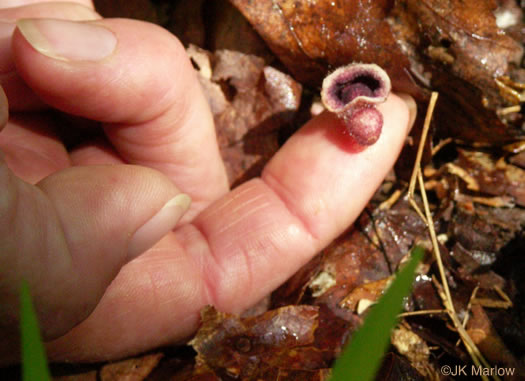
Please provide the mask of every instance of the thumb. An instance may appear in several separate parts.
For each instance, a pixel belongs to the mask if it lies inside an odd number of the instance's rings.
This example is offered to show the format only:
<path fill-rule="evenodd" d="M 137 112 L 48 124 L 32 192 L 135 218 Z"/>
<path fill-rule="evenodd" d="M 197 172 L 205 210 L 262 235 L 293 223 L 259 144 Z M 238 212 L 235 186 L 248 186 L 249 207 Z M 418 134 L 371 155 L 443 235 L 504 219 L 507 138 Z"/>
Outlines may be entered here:
<path fill-rule="evenodd" d="M 25 183 L 14 175 L 0 158 L 0 262 L 0 301 L 3 307 L 0 311 L 0 335 L 12 335 L 18 320 L 18 290 L 21 279 L 26 279 L 30 284 L 45 339 L 50 339 L 63 334 L 89 315 L 102 296 L 105 290 L 124 264 L 152 246 L 174 227 L 188 208 L 190 201 L 188 196 L 179 192 L 168 178 L 154 170 L 130 165 L 122 165 L 87 167 L 76 167 L 61 171 L 43 180 L 35 186 Z M 18 339 L 11 337 L 0 344 L 0 359 L 11 352 Z"/>

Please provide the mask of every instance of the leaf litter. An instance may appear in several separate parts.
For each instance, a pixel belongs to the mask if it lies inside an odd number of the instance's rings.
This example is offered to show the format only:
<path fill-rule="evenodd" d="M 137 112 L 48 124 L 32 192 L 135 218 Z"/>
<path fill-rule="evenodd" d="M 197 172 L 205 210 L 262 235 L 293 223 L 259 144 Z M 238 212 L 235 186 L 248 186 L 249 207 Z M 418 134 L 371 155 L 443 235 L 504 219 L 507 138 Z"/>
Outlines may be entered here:
<path fill-rule="evenodd" d="M 516 369 L 512 380 L 525 378 L 525 262 L 522 257 L 525 250 L 525 149 L 523 109 L 525 89 L 523 3 L 511 0 L 376 0 L 298 0 L 239 0 L 206 2 L 132 0 L 120 8 L 115 3 L 96 1 L 102 14 L 137 17 L 158 23 L 170 29 L 185 43 L 213 111 L 220 146 L 232 187 L 257 175 L 290 134 L 310 117 L 310 107 L 317 101 L 321 80 L 336 67 L 353 62 L 375 63 L 384 68 L 392 79 L 393 90 L 411 94 L 420 106 L 413 134 L 396 165 L 356 223 L 261 303 L 258 312 L 237 317 L 208 307 L 202 311 L 202 326 L 187 347 L 170 348 L 128 361 L 149 365 L 148 371 L 133 379 L 129 364 L 118 369 L 130 369 L 107 379 L 240 380 L 328 380 L 333 361 L 361 322 L 415 242 L 426 242 L 429 254 L 418 270 L 412 295 L 407 299 L 400 324 L 392 334 L 391 347 L 376 379 L 381 380 L 450 379 L 439 373 L 441 365 L 482 364 Z M 433 116 L 423 131 L 425 113 L 433 91 L 440 93 Z M 110 374 L 96 366 L 86 374 Z M 187 20 L 183 26 L 173 20 Z"/>

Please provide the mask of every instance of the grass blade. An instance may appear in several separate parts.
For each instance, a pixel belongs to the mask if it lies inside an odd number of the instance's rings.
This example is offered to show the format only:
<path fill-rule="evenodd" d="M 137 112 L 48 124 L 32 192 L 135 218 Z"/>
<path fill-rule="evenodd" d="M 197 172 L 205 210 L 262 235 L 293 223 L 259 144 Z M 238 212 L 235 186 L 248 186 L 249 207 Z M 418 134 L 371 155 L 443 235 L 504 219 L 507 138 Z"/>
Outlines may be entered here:
<path fill-rule="evenodd" d="M 392 283 L 380 299 L 377 304 L 373 306 L 360 329 L 353 335 L 352 339 L 336 362 L 332 372 L 331 381 L 343 381 L 354 380 L 365 381 L 374 379 L 384 354 L 389 345 L 391 331 L 397 321 L 397 315 L 401 312 L 403 299 L 410 293 L 416 267 L 423 257 L 424 252 L 423 248 L 416 246 L 412 251 L 411 259 L 399 272 Z"/>
<path fill-rule="evenodd" d="M 23 381 L 30 381 L 39 380 L 46 381 L 51 380 L 49 369 L 47 363 L 44 346 L 41 338 L 36 313 L 31 298 L 28 282 L 23 279 L 20 291 L 20 308 L 21 312 L 20 319 L 21 341 L 22 363 L 22 376 Z"/>

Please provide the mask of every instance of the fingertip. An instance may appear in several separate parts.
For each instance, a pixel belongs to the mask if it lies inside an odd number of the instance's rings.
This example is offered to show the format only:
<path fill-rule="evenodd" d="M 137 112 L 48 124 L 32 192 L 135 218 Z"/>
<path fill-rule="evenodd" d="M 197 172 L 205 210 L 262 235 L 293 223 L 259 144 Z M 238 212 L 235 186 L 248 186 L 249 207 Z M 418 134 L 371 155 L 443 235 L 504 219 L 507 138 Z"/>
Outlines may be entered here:
<path fill-rule="evenodd" d="M 397 156 L 403 145 L 407 136 L 411 130 L 415 117 L 415 101 L 412 105 L 410 98 L 391 93 L 385 102 L 377 107 L 383 113 L 384 121 L 383 130 L 379 139 L 376 144 L 369 147 L 372 149 Z"/>
<path fill-rule="evenodd" d="M 286 143 L 267 165 L 262 174 L 263 181 L 271 182 L 271 186 L 280 196 L 294 215 L 299 216 L 315 237 L 321 237 L 320 241 L 323 245 L 350 225 L 360 213 L 392 167 L 402 148 L 409 130 L 410 111 L 404 100 L 392 93 L 387 100 L 377 108 L 383 114 L 384 122 L 380 137 L 375 144 L 368 146 L 359 145 L 346 131 L 334 113 L 324 112 L 312 119 L 289 139 Z"/>
<path fill-rule="evenodd" d="M 153 24 L 135 20 L 113 19 L 85 22 L 41 18 L 19 21 L 13 37 L 13 53 L 19 74 L 38 96 L 51 106 L 68 113 L 112 124 L 137 124 L 149 122 L 159 117 L 175 104 L 181 109 L 184 105 L 179 98 L 194 88 L 193 69 L 189 60 L 180 60 L 184 50 L 176 38 L 164 29 Z M 178 78 L 177 86 L 166 79 Z M 147 43 L 136 45 L 138 39 Z"/>
<path fill-rule="evenodd" d="M 82 21 L 97 20 L 102 17 L 94 11 L 90 1 L 71 1 L 67 2 L 45 1 L 13 0 L 11 6 L 5 5 L 3 0 L 0 7 L 0 61 L 0 82 L 9 98 L 11 111 L 38 111 L 47 108 L 43 101 L 33 93 L 32 89 L 19 77 L 14 61 L 13 50 L 21 44 L 21 40 L 13 37 L 17 20 L 31 18 L 49 18 L 63 20 Z"/>
<path fill-rule="evenodd" d="M 409 132 L 412 128 L 414 124 L 417 114 L 417 105 L 413 97 L 408 94 L 404 93 L 398 93 L 397 96 L 402 99 L 405 103 L 408 109 L 409 115 L 408 128 Z"/>
<path fill-rule="evenodd" d="M 177 224 L 190 207 L 191 199 L 187 194 L 181 193 L 171 199 L 144 224 L 134 233 L 128 245 L 128 261 L 132 260 L 150 248 L 169 232 L 174 229 Z"/>
<path fill-rule="evenodd" d="M 377 106 L 378 110 L 382 113 L 384 122 L 381 133 L 378 140 L 374 144 L 368 145 L 359 144 L 352 136 L 349 132 L 344 122 L 333 113 L 326 111 L 321 113 L 310 120 L 297 135 L 317 135 L 316 139 L 325 139 L 335 146 L 348 153 L 355 154 L 366 151 L 374 151 L 381 150 L 390 154 L 396 154 L 413 125 L 415 120 L 417 110 L 417 106 L 413 98 L 406 94 L 395 94 L 391 93 L 385 102 Z"/>

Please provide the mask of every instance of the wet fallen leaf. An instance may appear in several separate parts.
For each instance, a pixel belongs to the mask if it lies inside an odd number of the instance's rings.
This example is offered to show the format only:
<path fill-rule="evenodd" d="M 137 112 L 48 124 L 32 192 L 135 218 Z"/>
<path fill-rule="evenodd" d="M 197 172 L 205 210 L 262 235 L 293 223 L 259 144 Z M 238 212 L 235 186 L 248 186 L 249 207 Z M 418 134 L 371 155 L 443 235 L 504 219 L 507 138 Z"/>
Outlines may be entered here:
<path fill-rule="evenodd" d="M 314 370 L 326 367 L 323 358 L 323 352 L 313 347 L 315 340 L 315 332 L 319 324 L 319 308 L 312 306 L 289 306 L 266 312 L 256 317 L 242 318 L 229 314 L 221 313 L 209 306 L 202 311 L 202 325 L 195 337 L 190 343 L 197 352 L 196 374 L 205 373 L 211 370 L 218 376 L 232 377 L 242 379 L 269 379 L 268 374 L 275 374 L 279 369 L 288 370 Z"/>
<path fill-rule="evenodd" d="M 394 90 L 409 93 L 423 100 L 428 87 L 444 95 L 438 104 L 438 111 L 436 115 L 441 133 L 468 141 L 481 141 L 500 144 L 524 135 L 520 125 L 524 119 L 517 114 L 509 118 L 503 118 L 497 113 L 500 107 L 519 104 L 519 90 L 505 78 L 514 78 L 518 87 L 524 76 L 519 66 L 523 52 L 520 41 L 505 33 L 498 24 L 495 14 L 496 2 L 492 0 L 453 0 L 445 2 L 435 0 L 373 1 L 354 0 L 345 2 L 326 0 L 307 1 L 267 0 L 254 2 L 249 0 L 230 0 L 243 13 L 265 40 L 273 51 L 299 81 L 318 87 L 328 71 L 351 62 L 370 62 L 382 66 L 392 78 Z M 515 27 L 519 28 L 522 22 L 518 17 Z"/>
<path fill-rule="evenodd" d="M 273 51 L 299 81 L 315 86 L 319 86 L 323 78 L 329 70 L 354 61 L 377 63 L 387 71 L 393 80 L 394 88 L 411 93 L 416 93 L 420 90 L 415 86 L 406 69 L 411 65 L 394 38 L 387 18 L 391 5 L 384 1 L 364 1 L 360 0 L 342 1 L 321 0 L 311 1 L 264 0 L 255 2 L 248 0 L 232 0 L 231 2 L 243 13 L 265 40 Z"/>
<path fill-rule="evenodd" d="M 358 308 L 358 304 L 363 300 L 365 300 L 371 303 L 375 302 L 382 294 L 385 289 L 393 278 L 389 277 L 360 285 L 353 289 L 340 303 L 341 306 L 357 312 L 358 314 L 362 314 L 361 313 Z"/>
<path fill-rule="evenodd" d="M 101 381 L 144 381 L 148 376 L 159 363 L 164 356 L 161 352 L 155 354 L 148 355 L 141 357 L 133 358 L 118 362 L 108 364 L 102 367 L 99 377 Z"/>

